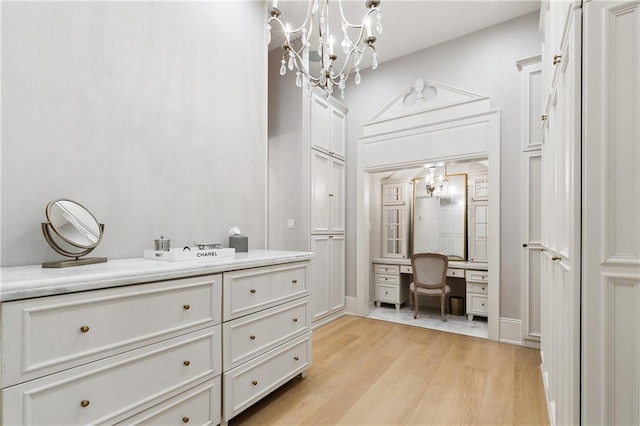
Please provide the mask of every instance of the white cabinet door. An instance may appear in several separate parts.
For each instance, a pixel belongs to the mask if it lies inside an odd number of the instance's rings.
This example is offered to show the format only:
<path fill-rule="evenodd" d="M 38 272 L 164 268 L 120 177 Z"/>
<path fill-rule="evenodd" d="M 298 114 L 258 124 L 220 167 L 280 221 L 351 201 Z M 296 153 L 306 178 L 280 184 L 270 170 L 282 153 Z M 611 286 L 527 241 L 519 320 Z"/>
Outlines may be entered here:
<path fill-rule="evenodd" d="M 640 423 L 640 145 L 640 6 L 637 1 L 591 1 L 585 3 L 584 75 L 583 180 L 583 243 L 582 380 L 582 424 L 636 425 Z"/>
<path fill-rule="evenodd" d="M 317 320 L 344 308 L 345 302 L 345 240 L 343 235 L 313 235 L 311 242 L 311 250 L 316 254 L 311 264 L 311 298 L 312 320 Z"/>
<path fill-rule="evenodd" d="M 344 233 L 345 211 L 345 169 L 344 162 L 316 150 L 312 150 L 311 173 L 311 233 Z"/>
<path fill-rule="evenodd" d="M 479 202 L 471 202 L 469 206 L 469 236 L 468 240 L 469 244 L 469 253 L 468 257 L 470 261 L 479 262 L 488 262 L 488 249 L 489 207 L 488 200 Z"/>
<path fill-rule="evenodd" d="M 310 109 L 310 134 L 311 148 L 324 152 L 340 159 L 345 159 L 346 119 L 346 108 L 333 98 L 327 100 L 315 93 L 313 93 L 310 100 L 311 104 Z"/>
<path fill-rule="evenodd" d="M 580 156 L 581 96 L 581 9 L 576 9 L 572 14 L 562 48 L 562 54 L 555 66 L 551 105 L 549 109 L 543 148 L 542 169 L 543 186 L 541 230 L 545 254 L 542 259 L 541 338 L 542 369 L 544 374 L 552 424 L 580 424 L 579 408 L 580 404 L 579 347 L 580 321 L 580 203 L 581 187 L 580 182 L 581 160 Z"/>

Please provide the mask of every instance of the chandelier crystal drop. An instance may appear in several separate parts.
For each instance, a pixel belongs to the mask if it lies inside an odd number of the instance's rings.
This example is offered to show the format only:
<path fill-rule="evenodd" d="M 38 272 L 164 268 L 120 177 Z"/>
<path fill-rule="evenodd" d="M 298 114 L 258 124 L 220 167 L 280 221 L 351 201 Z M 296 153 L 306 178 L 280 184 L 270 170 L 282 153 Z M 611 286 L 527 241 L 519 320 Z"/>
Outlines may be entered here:
<path fill-rule="evenodd" d="M 331 24 L 329 10 L 329 0 L 309 0 L 306 18 L 300 26 L 293 28 L 281 18 L 282 13 L 278 6 L 278 0 L 273 0 L 266 26 L 268 44 L 272 39 L 271 31 L 274 26 L 279 28 L 284 36 L 280 74 L 285 75 L 288 70 L 296 70 L 296 85 L 300 88 L 304 79 L 308 88 L 319 87 L 327 97 L 331 96 L 335 86 L 340 90 L 343 99 L 347 80 L 351 74 L 355 74 L 354 78 L 356 85 L 361 82 L 360 67 L 365 51 L 370 48 L 372 54 L 372 69 L 376 69 L 378 65 L 377 53 L 374 45 L 377 39 L 372 33 L 372 23 L 375 19 L 375 32 L 382 34 L 382 15 L 379 9 L 380 0 L 365 0 L 366 11 L 360 23 L 352 23 L 346 19 L 343 8 L 343 0 L 337 0 L 340 18 L 340 25 L 335 27 Z M 344 59 L 340 61 L 341 65 L 337 64 L 338 56 L 333 49 L 339 34 L 330 34 L 337 29 L 338 32 L 343 31 L 339 43 Z M 320 64 L 320 68 L 317 75 L 313 75 L 309 65 L 310 56 L 317 54 Z M 314 45 L 312 48 L 312 35 L 317 35 L 317 40 L 313 40 Z"/>

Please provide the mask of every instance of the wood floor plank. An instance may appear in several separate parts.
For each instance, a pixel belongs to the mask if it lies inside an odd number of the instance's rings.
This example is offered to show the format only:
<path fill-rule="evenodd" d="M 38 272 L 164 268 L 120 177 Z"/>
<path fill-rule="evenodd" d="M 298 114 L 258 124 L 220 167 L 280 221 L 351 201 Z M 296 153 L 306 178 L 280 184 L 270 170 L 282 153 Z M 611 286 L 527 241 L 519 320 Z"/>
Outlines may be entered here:
<path fill-rule="evenodd" d="M 402 425 L 406 424 L 425 425 L 522 424 L 549 425 L 539 365 L 540 358 L 537 350 L 475 338 L 359 317 L 344 316 L 313 331 L 313 363 L 303 379 L 294 379 L 232 420 L 230 425 Z"/>

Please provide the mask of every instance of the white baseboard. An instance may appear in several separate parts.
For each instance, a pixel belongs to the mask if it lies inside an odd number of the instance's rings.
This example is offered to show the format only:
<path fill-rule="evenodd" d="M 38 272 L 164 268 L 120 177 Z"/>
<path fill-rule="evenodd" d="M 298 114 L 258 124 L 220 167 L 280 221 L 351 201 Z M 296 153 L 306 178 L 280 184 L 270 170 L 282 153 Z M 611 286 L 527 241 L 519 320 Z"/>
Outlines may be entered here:
<path fill-rule="evenodd" d="M 346 296 L 345 299 L 345 314 L 350 315 L 357 315 L 357 312 L 356 297 Z"/>
<path fill-rule="evenodd" d="M 521 330 L 521 320 L 517 319 L 508 318 L 500 317 L 499 326 L 499 341 L 505 343 L 517 345 L 522 345 Z"/>

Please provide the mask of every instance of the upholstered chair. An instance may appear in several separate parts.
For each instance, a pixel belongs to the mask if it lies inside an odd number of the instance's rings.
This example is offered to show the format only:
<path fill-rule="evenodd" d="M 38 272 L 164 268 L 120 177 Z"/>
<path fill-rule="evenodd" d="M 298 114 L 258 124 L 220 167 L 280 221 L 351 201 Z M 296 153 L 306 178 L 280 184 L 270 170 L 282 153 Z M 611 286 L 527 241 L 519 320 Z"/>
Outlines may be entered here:
<path fill-rule="evenodd" d="M 418 253 L 411 256 L 411 261 L 413 272 L 413 281 L 410 285 L 410 296 L 414 311 L 414 319 L 417 318 L 418 310 L 418 296 L 440 297 L 441 311 L 442 321 L 446 321 L 445 308 L 450 292 L 450 288 L 446 283 L 446 275 L 448 264 L 448 259 L 445 255 L 433 253 Z"/>

